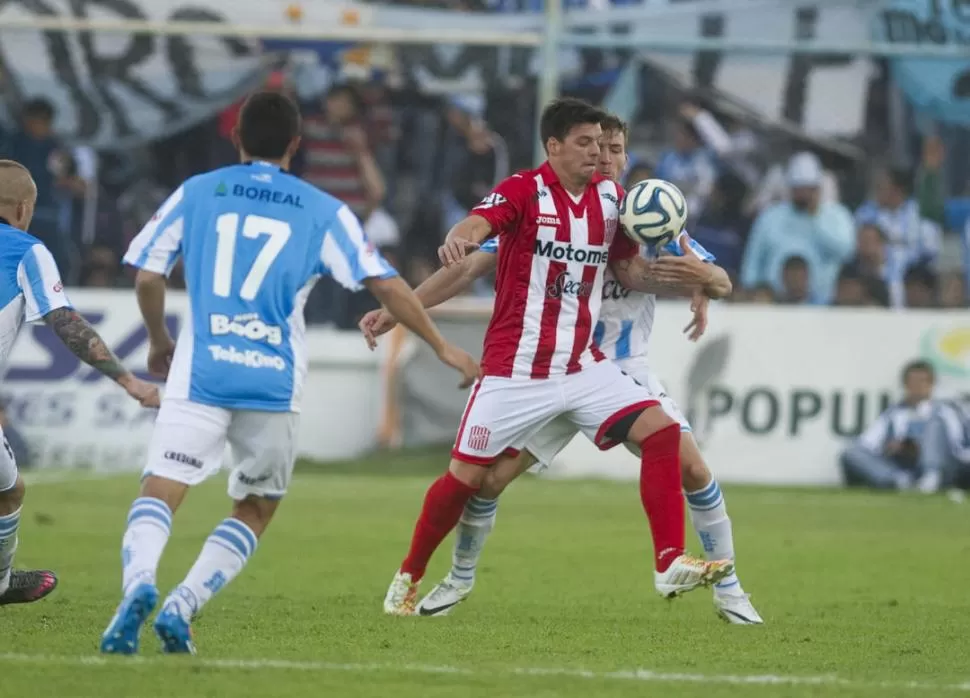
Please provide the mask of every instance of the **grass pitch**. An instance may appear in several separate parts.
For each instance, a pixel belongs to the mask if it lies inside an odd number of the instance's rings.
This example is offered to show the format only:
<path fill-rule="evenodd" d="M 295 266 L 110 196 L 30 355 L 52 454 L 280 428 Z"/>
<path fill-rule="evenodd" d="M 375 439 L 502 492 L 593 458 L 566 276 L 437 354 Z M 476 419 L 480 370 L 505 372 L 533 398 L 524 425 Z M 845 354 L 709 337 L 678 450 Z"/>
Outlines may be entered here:
<path fill-rule="evenodd" d="M 194 626 L 199 657 L 163 657 L 150 630 L 143 634 L 140 659 L 98 657 L 98 639 L 119 598 L 120 539 L 128 507 L 138 488 L 138 476 L 39 483 L 29 488 L 17 565 L 52 567 L 62 582 L 52 597 L 35 605 L 0 609 L 0 684 L 5 695 L 93 696 L 209 696 L 488 697 L 739 696 L 925 696 L 970 694 L 967 658 L 970 611 L 970 508 L 939 498 L 822 491 L 723 487 L 735 527 L 740 578 L 768 623 L 763 627 L 730 627 L 715 618 L 709 592 L 699 591 L 669 603 L 653 592 L 649 536 L 634 484 L 522 480 L 506 492 L 473 596 L 448 618 L 385 618 L 381 598 L 405 550 L 427 484 L 447 459 L 437 452 L 302 470 L 253 559 L 239 578 L 208 605 Z M 196 489 L 178 515 L 159 575 L 163 595 L 184 575 L 211 529 L 228 511 L 224 478 Z M 425 591 L 448 569 L 452 540 L 448 540 L 429 570 Z"/>

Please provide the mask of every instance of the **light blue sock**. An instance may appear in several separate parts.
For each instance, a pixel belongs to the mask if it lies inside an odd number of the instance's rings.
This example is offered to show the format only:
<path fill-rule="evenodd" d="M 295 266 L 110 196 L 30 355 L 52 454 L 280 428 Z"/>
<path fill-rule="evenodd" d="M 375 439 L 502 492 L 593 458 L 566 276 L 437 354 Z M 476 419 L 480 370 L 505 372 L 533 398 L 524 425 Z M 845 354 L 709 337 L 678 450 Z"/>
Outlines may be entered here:
<path fill-rule="evenodd" d="M 450 576 L 463 584 L 470 585 L 474 583 L 477 566 L 485 542 L 494 525 L 496 519 L 498 499 L 491 500 L 473 496 L 467 503 L 456 530 L 456 540 Z"/>
<path fill-rule="evenodd" d="M 703 547 L 706 560 L 730 560 L 734 561 L 735 557 L 731 522 L 728 516 L 722 492 L 716 480 L 712 480 L 707 486 L 696 492 L 687 492 L 686 496 L 691 520 Z M 735 572 L 714 586 L 717 592 L 736 594 L 742 594 L 743 590 Z"/>

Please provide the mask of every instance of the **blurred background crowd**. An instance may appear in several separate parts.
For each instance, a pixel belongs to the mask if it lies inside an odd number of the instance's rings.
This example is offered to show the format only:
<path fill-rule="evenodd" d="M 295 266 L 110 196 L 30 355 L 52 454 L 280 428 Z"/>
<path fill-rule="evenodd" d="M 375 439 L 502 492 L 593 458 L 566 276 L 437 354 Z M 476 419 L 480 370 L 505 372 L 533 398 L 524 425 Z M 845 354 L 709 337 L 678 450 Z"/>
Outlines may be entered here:
<path fill-rule="evenodd" d="M 631 161 L 624 179 L 629 182 L 652 176 L 674 181 L 689 197 L 691 234 L 716 255 L 735 280 L 734 302 L 923 308 L 967 307 L 967 220 L 970 150 L 965 131 L 940 130 L 914 118 L 890 120 L 886 106 L 893 85 L 887 65 L 874 61 L 863 134 L 837 147 L 754 117 L 706 95 L 673 87 L 661 73 L 644 66 L 633 89 L 650 92 L 629 117 Z M 303 105 L 305 120 L 302 146 L 293 168 L 298 175 L 345 200 L 362 220 L 371 239 L 415 285 L 435 269 L 435 249 L 449 229 L 502 178 L 533 163 L 535 80 L 489 88 L 483 92 L 434 95 L 384 79 L 379 73 L 341 74 L 317 89 L 308 88 L 306 73 L 285 63 L 267 79 L 267 87 L 291 92 Z M 230 135 L 240 104 L 231 105 L 215 117 L 140 148 L 110 152 L 61 141 L 57 134 L 58 109 L 42 97 L 26 99 L 0 121 L 0 156 L 26 163 L 38 181 L 39 197 L 33 230 L 54 251 L 69 286 L 124 287 L 132 278 L 119 262 L 128 242 L 167 194 L 188 176 L 234 161 Z M 350 328 L 372 302 L 365 294 L 351 295 L 327 282 L 319 285 L 307 307 L 308 321 Z M 610 86 L 594 80 L 564 87 L 564 92 L 601 102 Z M 608 51 L 589 51 L 586 60 L 604 62 Z M 492 293 L 485 281 L 474 292 Z"/>

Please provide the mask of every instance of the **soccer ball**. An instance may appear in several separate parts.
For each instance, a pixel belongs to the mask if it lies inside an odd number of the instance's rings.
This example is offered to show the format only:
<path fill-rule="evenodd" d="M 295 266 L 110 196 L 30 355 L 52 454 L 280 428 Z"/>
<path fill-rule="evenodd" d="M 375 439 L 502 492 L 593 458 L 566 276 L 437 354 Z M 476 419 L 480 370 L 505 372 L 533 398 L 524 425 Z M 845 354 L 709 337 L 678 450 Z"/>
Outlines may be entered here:
<path fill-rule="evenodd" d="M 685 226 L 688 216 L 686 199 L 680 190 L 670 182 L 658 179 L 649 179 L 638 182 L 630 187 L 620 205 L 619 212 L 620 223 L 626 235 L 639 244 L 654 248 L 659 247 L 675 239 Z"/>

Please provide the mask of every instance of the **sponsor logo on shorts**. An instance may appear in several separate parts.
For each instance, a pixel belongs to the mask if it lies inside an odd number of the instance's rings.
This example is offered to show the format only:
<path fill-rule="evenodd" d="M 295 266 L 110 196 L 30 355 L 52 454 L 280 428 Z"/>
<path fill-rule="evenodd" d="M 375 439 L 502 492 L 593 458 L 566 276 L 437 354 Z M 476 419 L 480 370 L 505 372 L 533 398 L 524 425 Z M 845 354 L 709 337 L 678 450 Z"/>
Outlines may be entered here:
<path fill-rule="evenodd" d="M 219 345 L 208 345 L 208 349 L 214 361 L 229 363 L 250 368 L 270 368 L 280 371 L 286 370 L 286 363 L 282 357 L 269 355 L 255 350 L 240 351 L 233 347 L 227 347 Z"/>
<path fill-rule="evenodd" d="M 487 448 L 491 432 L 486 426 L 476 425 L 469 428 L 468 444 L 469 448 L 479 451 L 483 451 Z"/>
<path fill-rule="evenodd" d="M 201 469 L 204 465 L 202 460 L 193 457 L 186 454 L 174 451 L 166 451 L 163 455 L 164 459 L 176 462 L 193 467 Z"/>
<path fill-rule="evenodd" d="M 254 486 L 267 481 L 271 478 L 272 474 L 269 473 L 254 477 L 247 476 L 241 472 L 237 474 L 237 480 L 241 483 L 250 486 Z"/>
<path fill-rule="evenodd" d="M 262 321 L 256 313 L 231 316 L 220 314 L 210 314 L 210 331 L 213 336 L 227 336 L 231 334 L 240 337 L 254 341 L 265 342 L 274 346 L 279 346 L 282 342 L 282 331 L 280 327 L 269 325 Z"/>
<path fill-rule="evenodd" d="M 546 288 L 546 295 L 550 298 L 562 298 L 566 296 L 583 297 L 591 297 L 595 282 L 586 282 L 571 278 L 568 272 L 564 271 L 557 277 L 555 281 Z"/>

